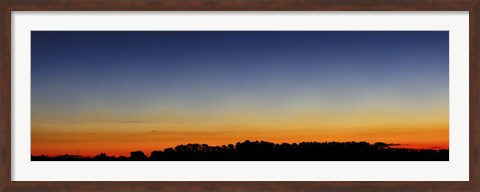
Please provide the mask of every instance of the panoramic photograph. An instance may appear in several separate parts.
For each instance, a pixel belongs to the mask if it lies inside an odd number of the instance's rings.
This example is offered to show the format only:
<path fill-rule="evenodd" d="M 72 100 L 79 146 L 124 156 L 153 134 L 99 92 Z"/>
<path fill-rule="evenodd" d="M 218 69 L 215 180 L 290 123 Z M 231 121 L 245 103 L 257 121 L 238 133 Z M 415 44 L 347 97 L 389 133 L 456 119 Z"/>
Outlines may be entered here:
<path fill-rule="evenodd" d="M 449 31 L 31 31 L 31 161 L 449 161 Z"/>

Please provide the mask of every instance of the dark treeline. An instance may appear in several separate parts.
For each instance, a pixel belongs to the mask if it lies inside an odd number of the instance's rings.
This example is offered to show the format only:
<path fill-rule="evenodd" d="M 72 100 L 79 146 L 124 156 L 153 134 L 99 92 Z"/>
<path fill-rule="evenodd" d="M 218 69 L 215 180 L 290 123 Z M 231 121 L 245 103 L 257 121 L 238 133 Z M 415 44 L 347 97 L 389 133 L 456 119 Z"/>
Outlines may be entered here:
<path fill-rule="evenodd" d="M 421 149 L 391 148 L 392 144 L 388 144 L 380 142 L 372 144 L 365 142 L 305 142 L 289 144 L 289 143 L 276 144 L 271 142 L 257 141 L 252 142 L 247 140 L 233 144 L 218 146 L 210 146 L 206 144 L 195 144 L 179 145 L 174 148 L 167 148 L 163 150 L 153 151 L 149 156 L 141 151 L 130 152 L 130 156 L 110 156 L 105 153 L 101 153 L 93 157 L 85 157 L 73 155 L 65 155 L 53 157 L 43 156 L 32 156 L 32 161 L 125 161 L 226 161 L 449 161 L 449 151 L 444 149 L 437 150 L 429 149 Z"/>

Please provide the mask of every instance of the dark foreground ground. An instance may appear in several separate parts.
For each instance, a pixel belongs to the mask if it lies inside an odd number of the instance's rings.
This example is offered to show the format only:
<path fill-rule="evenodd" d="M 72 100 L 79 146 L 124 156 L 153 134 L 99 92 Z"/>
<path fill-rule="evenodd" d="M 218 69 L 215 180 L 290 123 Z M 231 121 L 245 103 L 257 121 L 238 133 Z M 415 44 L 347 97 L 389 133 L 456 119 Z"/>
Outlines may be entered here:
<path fill-rule="evenodd" d="M 429 149 L 419 149 L 391 148 L 392 144 L 388 144 L 380 142 L 372 144 L 365 142 L 305 142 L 289 144 L 289 143 L 276 144 L 271 142 L 259 141 L 246 141 L 232 144 L 219 146 L 209 146 L 205 144 L 195 144 L 179 145 L 174 148 L 168 148 L 162 151 L 154 151 L 148 156 L 141 151 L 130 152 L 130 156 L 110 156 L 105 153 L 101 153 L 93 157 L 85 157 L 77 155 L 65 155 L 53 157 L 43 156 L 32 156 L 32 161 L 449 161 L 449 151 L 444 149 L 439 150 Z"/>

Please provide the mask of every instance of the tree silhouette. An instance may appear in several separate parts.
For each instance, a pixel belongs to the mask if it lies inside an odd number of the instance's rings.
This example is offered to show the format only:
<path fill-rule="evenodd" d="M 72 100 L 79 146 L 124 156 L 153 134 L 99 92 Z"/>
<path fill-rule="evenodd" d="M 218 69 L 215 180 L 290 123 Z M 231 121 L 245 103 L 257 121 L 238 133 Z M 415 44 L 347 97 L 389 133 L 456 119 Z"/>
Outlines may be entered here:
<path fill-rule="evenodd" d="M 247 141 L 232 144 L 217 146 L 210 146 L 206 144 L 193 144 L 179 145 L 173 148 L 151 151 L 149 158 L 141 151 L 135 151 L 130 153 L 130 157 L 121 156 L 117 158 L 113 156 L 109 156 L 105 153 L 101 153 L 92 158 L 85 157 L 80 159 L 68 154 L 56 157 L 38 156 L 32 156 L 32 160 L 37 161 L 54 161 L 85 160 L 104 161 L 108 160 L 113 161 L 143 161 L 147 160 L 158 161 L 449 161 L 449 151 L 445 149 L 438 150 L 428 149 L 419 149 L 391 148 L 394 144 L 388 144 L 381 142 L 370 144 L 366 142 L 321 142 L 281 143 L 275 143 L 263 141 Z"/>
<path fill-rule="evenodd" d="M 101 153 L 97 155 L 93 158 L 96 160 L 108 160 L 111 158 L 105 153 Z"/>
<path fill-rule="evenodd" d="M 147 156 L 141 151 L 134 151 L 136 152 L 131 152 L 130 155 L 130 159 L 133 160 L 147 160 Z"/>

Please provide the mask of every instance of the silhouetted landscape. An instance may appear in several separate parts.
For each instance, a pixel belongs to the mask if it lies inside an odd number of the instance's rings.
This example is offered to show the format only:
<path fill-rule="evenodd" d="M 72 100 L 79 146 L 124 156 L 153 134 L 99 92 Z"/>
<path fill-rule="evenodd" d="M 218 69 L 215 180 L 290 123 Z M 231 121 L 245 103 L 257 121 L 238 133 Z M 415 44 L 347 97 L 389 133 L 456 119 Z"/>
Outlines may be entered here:
<path fill-rule="evenodd" d="M 153 151 L 148 155 L 141 151 L 130 152 L 130 156 L 110 156 L 105 153 L 101 153 L 93 157 L 86 157 L 79 155 L 71 155 L 67 154 L 59 156 L 51 157 L 43 155 L 39 156 L 32 156 L 32 161 L 449 161 L 449 150 L 445 149 L 412 149 L 391 147 L 398 145 L 379 142 L 372 144 L 365 142 L 317 142 L 283 143 L 279 144 L 263 141 L 251 141 L 248 140 L 234 144 L 218 146 L 210 146 L 206 144 L 193 144 L 179 145 L 173 148 L 167 148 L 163 150 Z"/>

